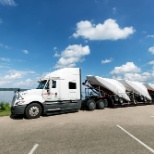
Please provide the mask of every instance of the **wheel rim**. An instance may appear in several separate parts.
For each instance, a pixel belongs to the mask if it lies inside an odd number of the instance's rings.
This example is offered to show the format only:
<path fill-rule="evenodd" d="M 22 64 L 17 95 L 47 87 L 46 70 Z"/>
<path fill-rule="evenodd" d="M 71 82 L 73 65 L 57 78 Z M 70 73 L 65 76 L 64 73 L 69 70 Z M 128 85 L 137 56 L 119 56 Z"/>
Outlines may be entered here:
<path fill-rule="evenodd" d="M 104 103 L 106 107 L 108 106 L 108 102 L 105 98 Z"/>
<path fill-rule="evenodd" d="M 34 117 L 38 115 L 39 111 L 39 108 L 35 106 L 34 106 L 30 108 L 29 111 L 30 116 Z"/>
<path fill-rule="evenodd" d="M 104 108 L 105 106 L 104 102 L 102 101 L 100 102 L 99 103 L 99 108 Z"/>
<path fill-rule="evenodd" d="M 89 103 L 89 108 L 88 106 L 89 110 L 94 110 L 95 108 L 95 104 L 96 103 L 93 102 Z"/>

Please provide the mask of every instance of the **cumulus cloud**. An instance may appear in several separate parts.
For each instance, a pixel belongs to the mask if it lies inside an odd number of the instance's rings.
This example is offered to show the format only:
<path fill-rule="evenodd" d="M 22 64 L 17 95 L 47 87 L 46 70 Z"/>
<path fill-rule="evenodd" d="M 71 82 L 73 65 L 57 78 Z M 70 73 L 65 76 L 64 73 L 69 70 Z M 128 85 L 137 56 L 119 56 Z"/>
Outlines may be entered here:
<path fill-rule="evenodd" d="M 61 55 L 56 51 L 54 55 L 54 57 L 60 57 Z"/>
<path fill-rule="evenodd" d="M 140 72 L 141 71 L 140 68 L 136 66 L 133 62 L 126 62 L 128 63 L 121 65 L 123 66 L 115 67 L 114 70 L 113 70 L 109 73 L 114 74 L 119 74 L 130 73 L 134 72 L 132 73 Z"/>
<path fill-rule="evenodd" d="M 12 87 L 19 88 L 32 88 L 36 87 L 37 82 L 35 81 L 38 79 L 34 78 L 36 79 L 32 79 L 36 74 L 35 72 L 30 70 L 28 71 L 27 71 L 12 70 L 8 71 L 5 75 L 1 76 L 0 77 L 0 85 L 1 87 L 5 87 L 9 88 L 7 87 L 14 88 Z M 30 76 L 31 78 L 31 79 L 29 78 Z"/>
<path fill-rule="evenodd" d="M 92 24 L 91 22 L 86 20 L 87 21 L 81 21 L 77 23 L 77 26 L 76 31 L 73 35 L 74 38 L 83 37 L 84 39 L 95 40 L 112 40 L 125 39 L 127 38 L 135 32 L 135 29 L 132 27 L 128 27 L 120 28 L 116 21 L 112 19 L 108 19 L 102 24 L 100 23 L 96 25 Z"/>
<path fill-rule="evenodd" d="M 90 53 L 90 51 L 89 46 L 76 45 L 76 44 L 74 45 L 69 45 L 65 50 L 61 52 L 61 56 L 56 65 L 55 68 L 73 67 L 77 66 L 76 65 L 76 63 L 81 62 L 84 60 L 84 56 L 89 55 Z"/>
<path fill-rule="evenodd" d="M 25 87 L 25 84 L 27 88 L 33 86 L 31 85 L 35 85 L 34 87 L 36 87 L 36 82 L 37 81 L 33 82 L 35 81 L 31 79 L 27 79 L 24 81 L 19 81 L 14 84 L 13 85 L 13 86 L 20 87 Z"/>
<path fill-rule="evenodd" d="M 113 61 L 112 59 L 104 59 L 106 60 L 102 60 L 101 63 L 104 64 L 109 63 Z"/>
<path fill-rule="evenodd" d="M 149 62 L 148 63 L 148 64 L 153 65 L 154 65 L 154 60 L 153 60 Z"/>
<path fill-rule="evenodd" d="M 151 71 L 147 72 L 141 72 L 141 69 L 138 67 L 132 62 L 127 62 L 127 63 L 121 66 L 117 67 L 114 68 L 113 71 L 109 72 L 114 76 L 111 76 L 115 79 L 123 79 L 132 81 L 145 82 L 152 82 L 154 83 L 153 79 L 154 77 L 154 67 Z M 151 63 L 153 63 L 152 61 Z"/>
<path fill-rule="evenodd" d="M 14 70 L 10 70 L 8 75 L 6 75 L 5 74 L 4 79 L 8 80 L 12 80 L 22 78 L 25 76 L 29 74 L 33 74 L 36 72 L 32 71 L 20 71 Z"/>
<path fill-rule="evenodd" d="M 154 46 L 151 47 L 147 50 L 153 54 L 154 54 Z"/>
<path fill-rule="evenodd" d="M 27 55 L 29 54 L 29 51 L 27 50 L 23 50 L 22 52 Z"/>
<path fill-rule="evenodd" d="M 7 6 L 16 6 L 17 5 L 14 0 L 0 0 L 0 4 L 5 6 L 9 5 Z"/>
<path fill-rule="evenodd" d="M 142 73 L 138 74 L 140 73 L 128 73 L 124 74 L 124 79 L 128 80 L 137 81 L 143 82 L 150 81 L 151 81 L 152 77 L 152 74 L 148 72 L 144 72 Z"/>

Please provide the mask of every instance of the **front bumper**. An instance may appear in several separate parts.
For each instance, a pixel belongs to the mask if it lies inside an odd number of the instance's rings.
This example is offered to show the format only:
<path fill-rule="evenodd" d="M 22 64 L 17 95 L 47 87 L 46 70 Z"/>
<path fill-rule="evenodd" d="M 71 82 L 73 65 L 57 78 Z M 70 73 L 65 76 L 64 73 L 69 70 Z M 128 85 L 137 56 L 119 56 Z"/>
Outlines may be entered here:
<path fill-rule="evenodd" d="M 11 107 L 11 111 L 12 115 L 24 115 L 25 110 L 26 106 L 27 105 L 23 105 L 21 106 L 13 106 Z"/>

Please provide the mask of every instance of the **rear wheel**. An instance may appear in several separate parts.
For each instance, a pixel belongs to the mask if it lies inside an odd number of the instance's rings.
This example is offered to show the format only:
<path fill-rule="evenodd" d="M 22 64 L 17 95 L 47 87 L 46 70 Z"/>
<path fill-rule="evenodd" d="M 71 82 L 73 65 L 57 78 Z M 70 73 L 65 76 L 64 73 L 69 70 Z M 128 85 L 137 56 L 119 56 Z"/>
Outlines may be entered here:
<path fill-rule="evenodd" d="M 96 102 L 98 109 L 104 109 L 105 107 L 105 101 L 102 99 L 101 99 Z"/>
<path fill-rule="evenodd" d="M 42 108 L 39 104 L 35 103 L 31 103 L 33 104 L 28 105 L 25 111 L 25 114 L 28 119 L 32 119 L 39 118 L 42 113 Z"/>
<path fill-rule="evenodd" d="M 95 109 L 96 107 L 95 101 L 91 99 L 87 101 L 87 109 L 91 111 Z"/>
<path fill-rule="evenodd" d="M 108 100 L 106 99 L 104 99 L 105 107 L 108 107 Z"/>

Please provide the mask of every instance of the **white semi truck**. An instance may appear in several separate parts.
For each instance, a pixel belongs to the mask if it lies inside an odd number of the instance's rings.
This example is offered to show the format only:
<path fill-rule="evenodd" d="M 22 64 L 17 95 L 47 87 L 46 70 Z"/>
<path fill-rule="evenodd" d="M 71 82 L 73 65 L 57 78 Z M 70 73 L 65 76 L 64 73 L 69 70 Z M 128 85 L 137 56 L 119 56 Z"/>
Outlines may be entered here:
<path fill-rule="evenodd" d="M 41 78 L 38 82 L 39 82 L 38 87 L 35 89 L 27 90 L 22 92 L 18 91 L 15 92 L 12 102 L 11 109 L 12 115 L 24 115 L 28 118 L 37 118 L 44 114 L 50 115 L 56 113 L 63 113 L 67 112 L 78 111 L 81 107 L 82 106 L 87 109 L 92 110 L 94 110 L 96 106 L 96 103 L 93 101 L 97 101 L 98 108 L 103 109 L 105 106 L 105 97 L 103 100 L 100 96 L 94 97 L 88 97 L 83 101 L 81 97 L 82 97 L 81 90 L 82 86 L 81 81 L 81 70 L 78 68 L 65 68 L 50 73 Z"/>
<path fill-rule="evenodd" d="M 60 113 L 64 113 L 68 112 L 77 111 L 82 108 L 84 109 L 93 110 L 97 107 L 99 109 L 103 109 L 110 104 L 113 106 L 116 104 L 128 104 L 136 102 L 134 96 L 132 101 L 131 97 L 127 93 L 127 87 L 126 87 L 116 80 L 103 78 L 96 76 L 87 76 L 87 78 L 83 85 L 86 86 L 85 91 L 85 99 L 82 98 L 82 93 L 81 74 L 81 70 L 78 68 L 65 68 L 63 69 L 57 70 L 48 74 L 43 77 L 38 81 L 39 83 L 37 88 L 29 90 L 21 91 L 16 91 L 13 97 L 11 108 L 12 115 L 23 115 L 30 119 L 39 117 L 42 115 L 50 115 Z M 145 92 L 144 92 L 146 99 L 145 103 L 151 101 L 151 97 Z M 139 96 L 142 94 L 139 94 L 135 93 Z"/>

